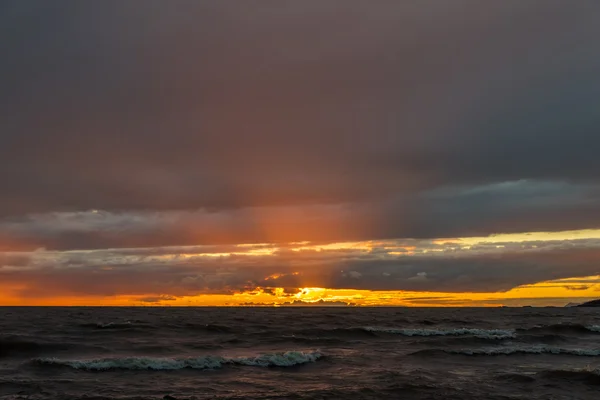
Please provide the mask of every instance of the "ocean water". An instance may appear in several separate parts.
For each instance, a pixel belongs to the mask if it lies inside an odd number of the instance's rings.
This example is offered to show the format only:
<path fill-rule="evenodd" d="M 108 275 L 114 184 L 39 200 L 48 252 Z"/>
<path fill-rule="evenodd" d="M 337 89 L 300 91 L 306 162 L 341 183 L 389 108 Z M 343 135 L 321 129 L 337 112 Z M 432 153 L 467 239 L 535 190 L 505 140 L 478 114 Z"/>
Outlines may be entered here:
<path fill-rule="evenodd" d="M 478 309 L 295 307 L 269 308 L 0 308 L 0 399 L 313 399 L 600 399 L 600 310 L 579 308 L 510 308 Z"/>

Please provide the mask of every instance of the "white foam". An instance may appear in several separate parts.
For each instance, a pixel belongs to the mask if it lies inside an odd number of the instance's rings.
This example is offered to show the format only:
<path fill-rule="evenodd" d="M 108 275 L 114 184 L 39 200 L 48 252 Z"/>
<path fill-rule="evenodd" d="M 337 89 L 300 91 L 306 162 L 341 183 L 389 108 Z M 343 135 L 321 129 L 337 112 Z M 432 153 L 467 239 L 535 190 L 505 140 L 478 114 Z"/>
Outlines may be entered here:
<path fill-rule="evenodd" d="M 403 335 L 406 336 L 472 336 L 480 338 L 493 339 L 501 339 L 514 338 L 516 334 L 514 330 L 489 329 L 471 329 L 467 328 L 449 329 L 404 329 L 388 328 L 366 327 L 365 330 L 372 332 L 378 332 Z"/>
<path fill-rule="evenodd" d="M 600 332 L 600 325 L 589 325 L 591 326 L 586 326 L 587 329 L 594 332 Z"/>
<path fill-rule="evenodd" d="M 216 369 L 228 364 L 247 366 L 274 367 L 287 367 L 316 361 L 323 356 L 317 352 L 305 352 L 290 351 L 282 353 L 265 354 L 254 357 L 235 357 L 205 356 L 193 358 L 171 358 L 137 357 L 111 358 L 84 360 L 64 360 L 53 358 L 36 359 L 38 363 L 67 366 L 76 369 L 94 371 L 104 371 L 114 369 L 141 370 L 177 370 L 189 368 L 194 369 Z"/>
<path fill-rule="evenodd" d="M 483 348 L 473 349 L 451 350 L 445 350 L 445 352 L 453 354 L 474 355 L 500 355 L 523 354 L 545 354 L 564 355 L 585 356 L 589 357 L 600 356 L 600 349 L 589 349 L 565 348 L 546 346 L 541 345 L 539 346 L 517 347 L 509 347 Z"/>
<path fill-rule="evenodd" d="M 274 366 L 282 367 L 298 365 L 310 362 L 314 362 L 323 356 L 319 352 L 299 352 L 289 351 L 291 352 L 268 354 L 266 354 L 250 358 L 238 358 L 232 359 L 234 364 L 253 366 L 259 366 L 263 367 Z"/>

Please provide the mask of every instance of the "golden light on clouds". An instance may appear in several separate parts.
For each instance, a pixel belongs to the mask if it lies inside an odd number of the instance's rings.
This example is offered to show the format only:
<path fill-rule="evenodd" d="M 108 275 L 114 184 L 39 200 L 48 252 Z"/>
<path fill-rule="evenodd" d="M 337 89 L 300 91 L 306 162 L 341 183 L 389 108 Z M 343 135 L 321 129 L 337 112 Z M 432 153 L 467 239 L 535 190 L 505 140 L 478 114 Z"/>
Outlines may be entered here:
<path fill-rule="evenodd" d="M 41 282 L 18 280 L 0 282 L 0 305 L 124 305 L 219 306 L 353 305 L 358 306 L 489 306 L 512 305 L 563 305 L 568 302 L 580 302 L 600 297 L 600 275 L 568 276 L 570 263 L 595 263 L 600 245 L 593 241 L 600 239 L 600 229 L 558 232 L 537 232 L 476 237 L 423 240 L 406 239 L 332 243 L 295 242 L 284 244 L 246 244 L 208 247 L 198 251 L 199 247 L 180 247 L 164 254 L 137 255 L 136 249 L 124 249 L 115 265 L 101 265 L 91 270 L 72 266 L 73 257 L 99 255 L 103 251 L 4 253 L 15 257 L 26 255 L 40 258 L 29 266 L 0 265 L 0 272 L 15 274 L 36 270 L 36 265 L 52 265 L 65 258 L 65 266 L 48 269 L 35 278 Z M 492 258 L 509 253 L 508 264 L 526 255 L 536 254 L 540 264 L 561 260 L 562 278 L 520 284 L 502 291 L 447 291 L 415 290 L 377 290 L 352 287 L 368 270 L 360 272 L 341 268 L 333 271 L 343 277 L 349 288 L 332 288 L 324 285 L 331 270 L 320 275 L 323 262 L 335 263 L 350 257 L 382 261 L 402 269 L 396 261 L 418 259 L 452 259 L 458 255 L 468 258 L 483 254 L 491 254 Z M 199 280 L 213 286 L 226 277 L 234 277 L 246 268 L 261 268 L 270 263 L 281 268 L 276 271 L 271 270 L 260 277 L 261 284 L 251 281 L 219 293 L 188 289 L 182 293 L 171 285 L 173 291 L 161 289 L 160 275 L 145 285 L 151 289 L 128 292 L 121 280 L 110 281 L 107 286 L 115 294 L 77 294 L 78 277 L 65 291 L 50 292 L 45 282 L 51 272 L 68 270 L 67 280 L 79 272 L 100 278 L 105 274 L 118 274 L 125 270 L 122 265 L 136 265 L 141 259 L 154 265 L 150 270 L 140 266 L 136 271 L 140 278 L 158 265 L 163 265 L 168 272 L 171 261 L 184 262 L 190 275 L 198 265 L 214 266 L 212 275 L 187 276 L 179 282 L 186 288 Z M 402 279 L 414 285 L 426 284 L 430 277 L 424 272 L 417 272 Z M 564 249 L 577 243 L 579 247 L 572 253 L 545 253 L 539 251 L 546 247 Z M 390 272 L 378 272 L 381 280 L 392 279 Z M 90 284 L 96 289 L 98 285 L 84 277 L 81 285 Z M 30 295 L 39 287 L 43 287 L 42 294 Z M 136 279 L 136 275 L 129 275 L 127 279 Z"/>
<path fill-rule="evenodd" d="M 503 248 L 506 243 L 529 245 L 536 247 L 536 242 L 562 241 L 570 241 L 586 239 L 600 239 L 600 229 L 596 230 L 589 229 L 585 230 L 554 232 L 537 232 L 505 234 L 477 237 L 451 238 L 433 239 L 429 243 L 439 246 L 448 246 L 444 248 L 420 248 L 416 245 L 406 244 L 407 240 L 379 240 L 331 243 L 294 242 L 286 244 L 270 244 L 266 243 L 256 244 L 239 244 L 233 246 L 234 250 L 227 252 L 188 254 L 182 254 L 181 257 L 207 257 L 250 256 L 263 256 L 276 255 L 278 251 L 303 252 L 326 252 L 345 251 L 370 252 L 375 249 L 385 250 L 387 254 L 396 256 L 420 254 L 428 254 L 445 251 L 449 248 L 455 250 L 469 250 L 475 246 L 490 245 L 496 245 L 497 250 Z"/>
<path fill-rule="evenodd" d="M 488 306 L 495 307 L 503 305 L 538 305 L 540 300 L 545 300 L 548 305 L 564 306 L 564 299 L 571 298 L 575 302 L 578 298 L 582 301 L 600 297 L 600 275 L 575 279 L 570 284 L 568 280 L 562 280 L 542 282 L 536 284 L 519 286 L 507 292 L 499 293 L 457 293 L 435 292 L 399 291 L 380 291 L 320 288 L 300 288 L 296 294 L 286 294 L 283 288 L 275 288 L 272 293 L 267 293 L 261 290 L 236 294 L 228 298 L 228 305 L 271 305 L 275 306 L 286 305 L 298 300 L 310 305 L 345 303 L 349 305 L 360 306 L 432 306 L 436 307 L 471 306 Z M 219 297 L 203 296 L 178 299 L 168 303 L 174 305 L 185 305 L 191 303 L 195 305 L 215 305 L 215 300 L 223 300 Z M 584 287 L 580 286 L 582 281 L 595 282 Z"/>
<path fill-rule="evenodd" d="M 301 288 L 294 294 L 286 293 L 284 288 L 273 288 L 268 292 L 262 289 L 228 295 L 210 294 L 194 296 L 184 296 L 150 302 L 146 300 L 147 296 L 136 295 L 104 296 L 60 296 L 44 300 L 42 304 L 39 299 L 12 298 L 9 292 L 0 297 L 0 301 L 3 305 L 104 306 L 139 306 L 150 305 L 173 306 L 244 306 L 321 305 L 325 306 L 332 305 L 373 306 L 440 307 L 472 306 L 485 307 L 536 305 L 540 304 L 562 306 L 567 298 L 574 302 L 582 302 L 600 297 L 600 275 L 573 279 L 542 282 L 531 285 L 524 285 L 502 293 L 462 293 L 403 291 L 379 291 L 344 289 L 314 288 Z"/>

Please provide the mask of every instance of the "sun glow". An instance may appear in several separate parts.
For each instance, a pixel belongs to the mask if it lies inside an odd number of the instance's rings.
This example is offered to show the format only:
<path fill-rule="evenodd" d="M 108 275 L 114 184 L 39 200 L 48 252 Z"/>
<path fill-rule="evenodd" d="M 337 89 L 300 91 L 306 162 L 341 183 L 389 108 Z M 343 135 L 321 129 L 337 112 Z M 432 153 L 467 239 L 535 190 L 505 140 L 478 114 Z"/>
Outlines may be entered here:
<path fill-rule="evenodd" d="M 350 259 L 369 259 L 394 265 L 394 261 L 414 257 L 467 257 L 484 254 L 500 255 L 517 250 L 525 254 L 536 254 L 545 246 L 567 248 L 578 242 L 583 250 L 568 261 L 588 261 L 600 247 L 600 243 L 581 241 L 585 239 L 600 239 L 600 230 L 537 232 L 477 237 L 427 240 L 399 239 L 336 243 L 312 243 L 308 242 L 247 244 L 220 246 L 197 246 L 162 248 L 160 253 L 144 256 L 143 261 L 168 268 L 170 262 L 184 262 L 192 275 L 196 265 L 215 265 L 214 279 L 234 275 L 245 268 L 244 260 L 252 260 L 255 266 L 274 265 L 261 279 L 242 284 L 243 288 L 226 288 L 220 293 L 202 293 L 202 289 L 194 293 L 181 295 L 175 292 L 156 292 L 129 294 L 124 291 L 108 296 L 75 294 L 82 292 L 76 288 L 70 294 L 66 291 L 32 296 L 32 282 L 26 280 L 0 281 L 0 305 L 122 305 L 231 306 L 338 305 L 371 306 L 491 306 L 532 304 L 563 305 L 568 302 L 585 301 L 600 297 L 600 276 L 571 277 L 521 285 L 502 292 L 457 292 L 359 290 L 351 288 L 339 289 L 318 286 L 327 281 L 321 271 L 323 262 L 335 263 Z M 36 265 L 52 265 L 65 256 L 68 263 L 64 268 L 75 272 L 80 268 L 70 263 L 79 256 L 96 256 L 100 251 L 38 251 L 30 253 L 22 252 L 3 253 L 13 256 L 35 256 L 36 263 L 25 267 L 7 265 L 1 266 L 0 270 L 13 276 L 37 269 Z M 114 265 L 102 264 L 86 273 L 100 277 L 104 274 L 119 274 L 123 267 L 141 262 L 134 249 L 119 249 L 119 257 Z M 349 286 L 363 275 L 357 271 L 338 271 Z M 410 278 L 416 282 L 422 277 L 418 274 Z M 211 277 L 201 277 L 209 286 Z M 193 277 L 184 284 L 192 284 L 197 281 Z M 50 270 L 42 269 L 41 277 Z M 550 261 L 562 256 L 558 253 Z M 84 265 L 79 270 L 86 272 Z M 382 276 L 391 276 L 386 271 Z"/>
<path fill-rule="evenodd" d="M 386 306 L 426 307 L 453 307 L 472 306 L 495 307 L 506 305 L 512 306 L 531 305 L 550 305 L 561 306 L 569 302 L 584 302 L 600 296 L 600 275 L 570 280 L 561 280 L 541 282 L 536 284 L 519 286 L 507 292 L 489 293 L 479 293 L 475 292 L 463 293 L 408 291 L 379 291 L 312 287 L 298 288 L 296 293 L 288 293 L 283 287 L 271 288 L 267 291 L 262 288 L 229 296 L 217 295 L 204 295 L 179 298 L 161 303 L 176 306 L 190 305 L 203 306 L 214 305 L 237 306 L 283 306 L 287 305 L 306 306 L 316 305 Z M 585 289 L 581 286 L 583 282 L 589 282 Z M 129 304 L 136 303 L 134 297 Z"/>
<path fill-rule="evenodd" d="M 211 294 L 191 296 L 167 297 L 151 302 L 145 300 L 148 296 L 137 295 L 101 296 L 57 296 L 40 303 L 40 299 L 25 299 L 11 296 L 8 291 L 1 291 L 0 303 L 4 305 L 55 305 L 92 306 L 96 305 L 109 306 L 146 306 L 151 305 L 174 306 L 247 306 L 324 305 L 380 306 L 435 307 L 478 306 L 493 307 L 504 305 L 550 305 L 561 306 L 568 302 L 582 302 L 600 297 L 600 275 L 579 278 L 542 282 L 530 285 L 519 286 L 507 292 L 491 293 L 464 293 L 405 291 L 380 291 L 324 288 L 314 287 L 299 288 L 296 293 L 289 293 L 283 287 L 267 288 L 260 288 L 250 291 L 231 294 Z"/>

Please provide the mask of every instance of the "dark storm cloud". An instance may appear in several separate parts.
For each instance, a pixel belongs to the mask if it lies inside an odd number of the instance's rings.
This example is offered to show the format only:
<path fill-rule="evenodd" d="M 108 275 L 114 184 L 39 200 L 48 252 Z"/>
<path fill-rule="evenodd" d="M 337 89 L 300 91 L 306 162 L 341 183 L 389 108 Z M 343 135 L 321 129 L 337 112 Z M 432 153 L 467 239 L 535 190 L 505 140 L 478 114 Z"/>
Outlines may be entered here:
<path fill-rule="evenodd" d="M 114 213 L 102 211 L 72 212 L 31 215 L 0 220 L 0 239 L 0 250 L 31 250 L 39 248 L 58 250 L 78 249 L 127 248 L 207 244 L 223 244 L 276 242 L 281 243 L 306 240 L 328 242 L 407 237 L 420 238 L 486 235 L 490 233 L 505 232 L 543 231 L 600 227 L 596 221 L 600 221 L 600 186 L 524 180 L 472 187 L 445 187 L 423 193 L 410 200 L 401 196 L 382 201 L 359 204 L 317 205 L 298 207 L 271 207 L 213 211 L 124 212 Z"/>
<path fill-rule="evenodd" d="M 552 262 L 550 256 L 547 258 L 539 254 L 515 257 L 514 255 L 466 257 L 453 259 L 413 260 L 402 262 L 379 261 L 370 263 L 353 262 L 346 267 L 361 275 L 357 280 L 349 274 L 336 275 L 328 287 L 346 287 L 358 289 L 381 290 L 399 290 L 457 292 L 503 292 L 524 284 L 556 279 L 577 275 L 594 275 L 600 273 L 598 266 L 598 250 L 589 256 L 589 261 L 579 263 L 573 269 L 565 262 Z"/>
<path fill-rule="evenodd" d="M 263 1 L 260 5 L 230 1 L 208 2 L 149 0 L 141 3 L 110 0 L 100 2 L 15 0 L 0 2 L 0 215 L 7 217 L 95 209 L 136 214 L 143 219 L 84 229 L 64 226 L 40 230 L 36 221 L 20 229 L 2 224 L 0 235 L 4 248 L 80 248 L 298 239 L 335 240 L 377 237 L 426 237 L 543 229 L 554 230 L 600 226 L 598 172 L 600 71 L 600 2 L 512 0 L 492 3 L 472 0 L 403 2 L 385 1 Z M 323 219 L 344 228 L 320 237 L 307 229 L 280 229 L 276 238 L 256 228 L 265 222 L 249 215 L 248 207 L 303 206 L 331 204 L 354 208 Z M 211 230 L 224 232 L 220 238 L 165 216 L 155 218 L 155 212 L 200 209 L 231 212 Z M 297 217 L 288 226 L 302 225 Z"/>

